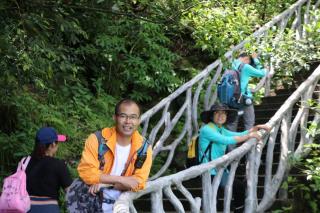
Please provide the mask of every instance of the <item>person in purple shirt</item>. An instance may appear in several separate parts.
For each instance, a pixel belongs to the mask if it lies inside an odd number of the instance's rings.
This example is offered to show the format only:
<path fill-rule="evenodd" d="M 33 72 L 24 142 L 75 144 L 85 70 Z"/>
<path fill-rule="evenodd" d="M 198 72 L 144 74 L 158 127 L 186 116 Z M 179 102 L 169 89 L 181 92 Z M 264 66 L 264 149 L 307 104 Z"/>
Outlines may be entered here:
<path fill-rule="evenodd" d="M 259 129 L 263 129 L 269 132 L 270 128 L 266 125 L 257 125 L 248 130 L 241 132 L 235 132 L 227 130 L 224 125 L 228 123 L 233 121 L 237 115 L 237 110 L 229 108 L 228 106 L 222 104 L 216 103 L 207 111 L 202 112 L 200 116 L 205 125 L 200 128 L 199 135 L 199 161 L 202 163 L 206 163 L 221 157 L 225 154 L 226 149 L 228 145 L 233 144 L 241 143 L 247 141 L 251 138 L 255 138 L 259 141 L 261 138 L 257 132 Z M 240 180 L 234 179 L 233 187 L 234 207 L 234 212 L 243 212 L 244 203 L 245 195 L 245 189 L 244 185 Z M 224 188 L 226 185 L 228 177 L 228 171 L 226 168 L 220 183 L 220 187 Z M 215 169 L 211 169 L 211 174 L 212 180 L 217 173 Z"/>

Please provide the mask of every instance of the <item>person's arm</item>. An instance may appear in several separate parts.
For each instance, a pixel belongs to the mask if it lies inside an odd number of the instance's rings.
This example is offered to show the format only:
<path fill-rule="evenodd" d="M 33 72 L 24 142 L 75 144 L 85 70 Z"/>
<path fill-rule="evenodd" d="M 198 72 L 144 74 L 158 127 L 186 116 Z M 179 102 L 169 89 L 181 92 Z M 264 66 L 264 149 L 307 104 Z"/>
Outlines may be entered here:
<path fill-rule="evenodd" d="M 231 131 L 225 128 L 224 130 L 227 136 L 243 136 L 248 134 L 249 132 L 249 130 L 246 130 L 241 132 L 237 132 Z"/>
<path fill-rule="evenodd" d="M 96 136 L 92 133 L 87 139 L 85 143 L 85 145 L 80 162 L 77 169 L 80 177 L 85 183 L 89 185 L 98 184 L 100 181 L 100 176 L 102 172 L 99 170 L 98 149 L 98 142 Z"/>
<path fill-rule="evenodd" d="M 72 179 L 69 171 L 65 162 L 61 160 L 59 160 L 57 161 L 58 171 L 58 178 L 60 186 L 66 191 L 67 191 L 69 186 L 71 185 L 73 180 Z"/>
<path fill-rule="evenodd" d="M 120 191 L 128 191 L 133 190 L 138 187 L 139 183 L 139 182 L 136 177 L 130 176 L 120 176 L 120 178 L 118 182 L 113 185 L 115 189 L 119 190 Z"/>
<path fill-rule="evenodd" d="M 235 132 L 225 129 L 224 130 L 225 134 L 229 136 L 234 136 L 234 138 L 236 141 L 236 143 L 240 143 L 245 141 L 251 138 L 257 138 L 259 140 L 261 139 L 259 135 L 258 135 L 256 131 L 252 131 L 246 130 L 242 132 Z"/>
<path fill-rule="evenodd" d="M 259 124 L 261 125 L 257 125 L 253 127 L 248 131 L 250 132 L 254 132 L 259 130 L 262 129 L 268 132 L 272 131 L 271 130 L 271 127 L 266 124 Z"/>
<path fill-rule="evenodd" d="M 258 58 L 253 58 L 253 61 L 256 68 L 260 70 L 264 68 L 260 62 Z"/>
<path fill-rule="evenodd" d="M 97 195 L 95 194 L 100 191 L 101 188 L 106 187 L 111 187 L 120 191 L 127 191 L 132 190 L 138 187 L 139 182 L 138 181 L 135 177 L 131 176 L 116 176 L 112 175 L 102 174 L 100 177 L 100 179 L 101 183 L 91 185 L 87 191 L 93 195 Z"/>
<path fill-rule="evenodd" d="M 145 186 L 147 179 L 148 179 L 152 164 L 152 150 L 151 146 L 149 146 L 147 152 L 147 157 L 141 169 L 136 168 L 134 174 L 133 173 L 132 177 L 139 181 L 137 187 L 132 188 L 133 191 L 137 191 L 141 190 L 145 188 Z"/>
<path fill-rule="evenodd" d="M 258 55 L 255 51 L 251 56 L 254 64 L 257 69 L 262 69 L 263 67 L 258 58 Z"/>
<path fill-rule="evenodd" d="M 255 138 L 259 140 L 262 138 L 256 133 L 258 132 L 253 132 L 249 133 L 248 131 L 241 133 L 243 135 L 235 136 L 225 136 L 218 132 L 219 131 L 214 130 L 208 126 L 205 126 L 200 133 L 201 135 L 201 133 L 205 135 L 205 137 L 207 137 L 209 141 L 214 141 L 218 143 L 226 145 L 240 143 L 245 141 L 251 138 Z M 248 134 L 243 134 L 246 133 Z"/>
<path fill-rule="evenodd" d="M 256 138 L 258 141 L 261 140 L 261 136 L 256 132 L 251 132 L 246 135 L 242 136 L 234 136 L 234 138 L 236 142 L 237 143 L 241 143 L 246 141 L 250 139 L 251 138 Z"/>
<path fill-rule="evenodd" d="M 207 141 L 213 141 L 217 143 L 224 144 L 224 145 L 235 144 L 236 142 L 233 136 L 227 136 L 223 135 L 216 130 L 211 127 L 207 125 L 203 127 L 200 132 L 200 135 L 205 138 L 209 140 Z"/>
<path fill-rule="evenodd" d="M 249 64 L 245 64 L 243 67 L 243 68 L 248 75 L 254 77 L 264 77 L 266 75 L 267 71 L 265 69 L 261 68 L 262 69 L 256 68 L 255 68 Z"/>
<path fill-rule="evenodd" d="M 115 189 L 123 191 L 127 191 L 130 190 L 135 191 L 142 190 L 144 187 L 149 175 L 152 163 L 152 150 L 150 146 L 149 145 L 147 153 L 147 157 L 141 169 L 137 168 L 136 167 L 134 174 L 131 176 L 116 176 L 106 175 L 104 174 L 100 176 L 100 182 L 103 183 L 113 184 Z"/>

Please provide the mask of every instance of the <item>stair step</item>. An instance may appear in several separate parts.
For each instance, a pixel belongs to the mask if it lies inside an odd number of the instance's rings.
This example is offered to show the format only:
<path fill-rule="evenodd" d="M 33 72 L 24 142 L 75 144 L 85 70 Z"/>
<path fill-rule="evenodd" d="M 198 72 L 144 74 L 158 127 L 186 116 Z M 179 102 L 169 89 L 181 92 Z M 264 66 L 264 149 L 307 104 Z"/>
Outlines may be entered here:
<path fill-rule="evenodd" d="M 290 95 L 288 94 L 280 94 L 276 96 L 271 96 L 263 97 L 262 100 L 262 104 L 271 102 L 276 103 L 283 103 L 287 100 Z"/>
<path fill-rule="evenodd" d="M 295 88 L 289 88 L 287 89 L 280 89 L 275 91 L 276 95 L 290 95 L 297 89 Z"/>

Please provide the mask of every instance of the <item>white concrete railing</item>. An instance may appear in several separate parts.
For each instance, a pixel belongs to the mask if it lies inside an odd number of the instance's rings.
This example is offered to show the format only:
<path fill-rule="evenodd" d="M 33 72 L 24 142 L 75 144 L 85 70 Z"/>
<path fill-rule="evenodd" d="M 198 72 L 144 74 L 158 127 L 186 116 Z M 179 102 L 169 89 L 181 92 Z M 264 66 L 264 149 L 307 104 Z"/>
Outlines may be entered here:
<path fill-rule="evenodd" d="M 306 131 L 308 118 L 310 111 L 306 101 L 311 98 L 314 91 L 320 78 L 320 65 L 305 82 L 301 84 L 297 90 L 289 97 L 268 123 L 272 128 L 271 133 L 264 133 L 263 137 L 263 141 L 257 143 L 256 139 L 251 139 L 240 147 L 218 159 L 204 164 L 187 169 L 172 175 L 161 177 L 147 183 L 146 189 L 142 191 L 134 193 L 130 192 L 123 193 L 115 205 L 115 212 L 128 212 L 130 206 L 131 212 L 137 212 L 132 204 L 134 200 L 146 194 L 151 194 L 151 206 L 152 212 L 164 212 L 162 200 L 163 192 L 178 212 L 185 212 L 183 205 L 172 191 L 173 187 L 180 191 L 190 203 L 192 212 L 200 212 L 201 202 L 201 198 L 197 197 L 193 198 L 191 194 L 183 185 L 183 181 L 202 176 L 203 200 L 203 204 L 202 211 L 209 213 L 216 212 L 216 202 L 217 192 L 224 168 L 231 166 L 230 173 L 225 191 L 224 204 L 224 212 L 230 212 L 230 206 L 232 194 L 231 190 L 236 169 L 240 160 L 245 154 L 249 153 L 247 177 L 247 195 L 245 203 L 245 213 L 263 212 L 269 208 L 275 199 L 276 193 L 279 189 L 285 173 L 289 168 L 288 161 L 288 156 L 290 152 L 296 157 L 303 155 L 306 151 L 303 145 L 312 143 L 313 139 Z M 262 200 L 258 203 L 257 194 L 257 189 L 258 173 L 262 151 L 267 143 L 267 149 L 266 164 L 264 184 L 264 192 Z M 281 147 L 280 160 L 275 174 L 272 173 L 273 153 L 275 145 L 275 140 L 280 130 L 281 136 Z M 300 106 L 298 112 L 291 123 L 293 107 L 300 101 Z M 209 170 L 216 167 L 218 174 L 212 183 Z M 298 147 L 293 146 L 296 140 L 298 129 L 300 132 L 300 141 Z M 314 116 L 313 122 L 320 123 L 320 114 Z M 320 102 L 320 95 L 318 99 Z"/>
<path fill-rule="evenodd" d="M 131 212 L 136 212 L 132 200 L 150 192 L 152 200 L 152 212 L 163 212 L 162 194 L 165 194 L 178 212 L 185 212 L 182 204 L 172 191 L 174 185 L 186 198 L 190 203 L 192 212 L 200 212 L 201 198 L 193 198 L 189 191 L 182 185 L 183 181 L 202 175 L 203 193 L 203 212 L 216 212 L 216 200 L 217 190 L 223 170 L 226 166 L 231 165 L 230 175 L 225 195 L 224 212 L 230 212 L 231 192 L 235 171 L 242 156 L 249 153 L 247 179 L 248 183 L 246 203 L 246 212 L 262 212 L 271 205 L 280 186 L 284 174 L 288 167 L 287 161 L 288 151 L 292 151 L 295 147 L 292 143 L 295 139 L 298 127 L 300 127 L 301 135 L 300 144 L 294 155 L 303 155 L 303 144 L 313 141 L 306 135 L 302 134 L 306 126 L 309 109 L 303 104 L 293 122 L 289 119 L 291 114 L 292 108 L 299 98 L 305 101 L 310 98 L 320 74 L 319 66 L 315 71 L 296 91 L 286 102 L 269 122 L 273 129 L 269 135 L 265 135 L 264 142 L 255 146 L 256 140 L 251 140 L 232 152 L 212 162 L 185 170 L 172 175 L 159 178 L 168 168 L 172 161 L 176 148 L 180 143 L 190 141 L 192 135 L 198 131 L 198 112 L 209 108 L 216 99 L 216 93 L 214 88 L 222 73 L 223 63 L 219 58 L 191 80 L 183 85 L 173 93 L 142 115 L 143 135 L 147 136 L 153 146 L 154 159 L 161 153 L 168 153 L 166 161 L 159 171 L 149 181 L 145 190 L 137 193 L 123 193 L 115 205 L 115 210 L 130 207 Z M 312 6 L 310 0 L 300 0 L 254 33 L 250 39 L 244 41 L 225 54 L 226 59 L 232 60 L 232 53 L 242 49 L 247 42 L 261 42 L 266 38 L 268 30 L 277 30 L 279 36 L 288 27 L 295 30 L 297 40 L 305 36 L 303 24 L 310 23 L 309 11 L 316 9 L 320 4 L 319 0 Z M 257 175 L 260 162 L 261 152 L 268 139 L 267 161 L 264 197 L 258 205 L 257 199 Z M 281 124 L 281 158 L 276 175 L 271 173 L 274 143 Z M 270 91 L 270 80 L 272 75 L 269 75 L 260 81 L 255 91 L 265 87 L 265 95 L 268 96 Z M 215 167 L 219 172 L 212 184 L 208 170 Z M 179 108 L 171 120 L 172 105 L 179 105 L 175 108 Z M 170 138 L 172 131 L 180 132 L 179 136 L 174 139 Z M 271 74 L 275 72 L 271 56 L 269 65 Z M 156 123 L 154 127 L 149 129 L 149 123 Z M 204 90 L 204 97 L 200 96 Z M 319 120 L 318 115 L 314 118 Z M 178 102 L 184 99 L 183 103 Z"/>
<path fill-rule="evenodd" d="M 154 160 L 160 153 L 166 153 L 168 157 L 162 167 L 150 180 L 160 177 L 168 168 L 172 161 L 177 146 L 182 142 L 190 141 L 191 137 L 199 130 L 198 117 L 198 113 L 203 110 L 207 110 L 215 101 L 217 96 L 215 87 L 223 72 L 223 63 L 220 58 L 207 67 L 191 80 L 184 84 L 169 96 L 165 98 L 152 108 L 143 114 L 141 118 L 143 129 L 142 134 L 147 137 L 153 146 L 153 156 Z M 320 2 L 319 0 L 313 7 L 308 0 L 300 0 L 257 31 L 249 38 L 236 46 L 225 54 L 225 57 L 232 61 L 232 53 L 243 48 L 246 43 L 251 42 L 261 43 L 266 39 L 269 29 L 277 33 L 277 36 L 281 36 L 281 32 L 287 27 L 295 30 L 297 39 L 304 35 L 303 23 L 309 23 L 309 10 L 313 10 L 319 6 Z M 265 78 L 264 77 L 253 91 L 258 91 L 261 87 L 265 88 L 265 96 L 268 96 L 270 92 L 271 78 L 272 74 L 276 72 L 273 64 L 276 59 L 270 58 L 269 66 L 271 71 Z M 180 132 L 177 138 L 172 138 L 172 132 Z M 289 21 L 292 25 L 288 26 Z M 151 127 L 150 123 L 155 124 Z M 273 41 L 277 41 L 276 37 Z"/>

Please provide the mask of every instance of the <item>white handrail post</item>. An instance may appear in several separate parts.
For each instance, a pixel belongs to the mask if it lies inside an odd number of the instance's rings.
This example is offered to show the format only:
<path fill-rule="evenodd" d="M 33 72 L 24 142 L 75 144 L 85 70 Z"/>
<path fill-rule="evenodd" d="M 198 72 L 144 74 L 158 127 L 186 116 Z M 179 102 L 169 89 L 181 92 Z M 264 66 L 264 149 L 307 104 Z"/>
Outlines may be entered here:
<path fill-rule="evenodd" d="M 210 171 L 208 171 L 202 174 L 202 185 L 203 187 L 202 192 L 202 196 L 203 212 L 206 213 L 212 213 L 213 211 L 211 197 L 212 197 L 211 184 L 211 176 Z"/>

